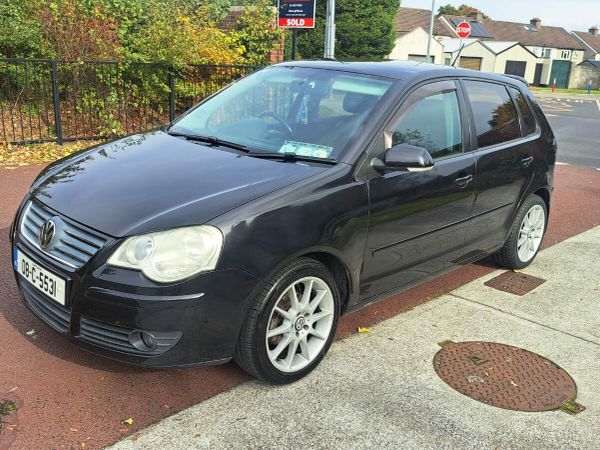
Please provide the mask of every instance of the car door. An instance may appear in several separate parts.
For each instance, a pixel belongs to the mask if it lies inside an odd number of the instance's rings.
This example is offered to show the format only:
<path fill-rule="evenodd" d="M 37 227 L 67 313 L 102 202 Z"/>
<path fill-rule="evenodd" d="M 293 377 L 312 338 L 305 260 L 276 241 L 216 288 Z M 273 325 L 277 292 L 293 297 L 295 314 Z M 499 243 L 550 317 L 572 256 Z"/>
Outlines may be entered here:
<path fill-rule="evenodd" d="M 415 172 L 407 171 L 396 171 L 372 176 L 368 181 L 370 208 L 368 235 L 361 280 L 361 299 L 365 299 L 429 276 L 447 267 L 452 259 L 461 254 L 473 202 L 474 156 L 465 151 L 468 133 L 463 125 L 465 113 L 457 81 L 445 80 L 430 83 L 419 87 L 407 97 L 375 146 L 373 155 L 382 157 L 386 149 L 398 144 L 408 144 L 426 148 L 430 153 L 435 162 L 432 170 Z"/>
<path fill-rule="evenodd" d="M 474 184 L 475 196 L 473 215 L 467 247 L 471 252 L 492 250 L 503 242 L 512 224 L 514 214 L 522 197 L 533 177 L 535 152 L 531 150 L 530 139 L 522 137 L 519 113 L 506 85 L 487 81 L 463 80 L 463 84 L 467 102 L 472 111 L 473 127 L 476 150 L 474 151 L 476 168 Z M 535 132 L 535 120 L 532 116 L 533 128 Z"/>

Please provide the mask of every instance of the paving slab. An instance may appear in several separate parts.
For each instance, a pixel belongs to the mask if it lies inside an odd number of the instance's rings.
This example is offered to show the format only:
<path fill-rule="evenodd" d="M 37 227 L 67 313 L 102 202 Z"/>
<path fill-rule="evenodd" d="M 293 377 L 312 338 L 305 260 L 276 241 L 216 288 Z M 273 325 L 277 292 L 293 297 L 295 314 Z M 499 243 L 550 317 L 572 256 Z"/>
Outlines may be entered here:
<path fill-rule="evenodd" d="M 582 281 L 581 268 L 597 265 L 600 231 L 598 227 L 541 252 L 533 265 L 526 272 L 547 278 L 548 282 L 522 297 L 509 298 L 507 294 L 483 285 L 484 277 L 426 304 L 374 326 L 369 333 L 354 335 L 333 345 L 330 353 L 316 370 L 303 380 L 288 386 L 274 387 L 251 381 L 181 412 L 114 445 L 110 450 L 172 448 L 410 448 L 429 449 L 452 448 L 469 449 L 598 448 L 600 431 L 600 344 L 589 338 L 596 330 L 584 330 L 597 324 L 596 318 L 588 317 L 599 300 L 592 281 Z M 433 368 L 432 359 L 440 348 L 438 343 L 449 339 L 457 342 L 479 340 L 497 342 L 524 348 L 548 358 L 569 372 L 578 386 L 578 401 L 588 409 L 575 416 L 559 411 L 536 413 L 505 410 L 480 403 L 453 390 L 438 377 Z M 564 299 L 570 292 L 577 292 L 579 309 Z M 580 261 L 565 257 L 575 251 Z M 503 273 L 499 269 L 488 277 Z M 560 323 L 574 323 L 574 328 Z"/>

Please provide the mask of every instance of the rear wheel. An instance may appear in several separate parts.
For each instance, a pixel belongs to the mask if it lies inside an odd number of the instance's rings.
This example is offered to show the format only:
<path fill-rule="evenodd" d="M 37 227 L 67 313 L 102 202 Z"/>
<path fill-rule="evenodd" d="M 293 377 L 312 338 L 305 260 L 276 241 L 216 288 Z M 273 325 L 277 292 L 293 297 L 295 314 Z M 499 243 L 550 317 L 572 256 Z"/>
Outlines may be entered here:
<path fill-rule="evenodd" d="M 330 272 L 323 264 L 308 258 L 300 258 L 280 270 L 270 281 L 256 298 L 242 329 L 234 358 L 238 365 L 255 377 L 271 383 L 282 384 L 295 381 L 309 373 L 317 366 L 328 350 L 334 337 L 339 311 L 340 298 L 336 283 Z"/>
<path fill-rule="evenodd" d="M 542 198 L 532 193 L 524 202 L 518 212 L 512 227 L 508 238 L 503 248 L 495 255 L 495 259 L 498 264 L 509 269 L 520 269 L 526 267 L 533 261 L 539 250 L 542 242 L 546 227 L 547 215 L 547 209 L 545 203 Z"/>

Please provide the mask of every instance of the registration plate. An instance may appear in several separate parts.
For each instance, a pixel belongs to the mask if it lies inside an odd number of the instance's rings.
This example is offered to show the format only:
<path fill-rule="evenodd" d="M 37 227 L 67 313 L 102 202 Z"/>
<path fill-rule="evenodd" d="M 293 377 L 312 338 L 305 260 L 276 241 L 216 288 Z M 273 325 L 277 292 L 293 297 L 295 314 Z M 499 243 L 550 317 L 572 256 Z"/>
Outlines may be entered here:
<path fill-rule="evenodd" d="M 32 260 L 22 253 L 19 249 L 14 248 L 13 259 L 14 268 L 24 279 L 38 290 L 62 305 L 66 305 L 66 281 L 55 275 Z"/>

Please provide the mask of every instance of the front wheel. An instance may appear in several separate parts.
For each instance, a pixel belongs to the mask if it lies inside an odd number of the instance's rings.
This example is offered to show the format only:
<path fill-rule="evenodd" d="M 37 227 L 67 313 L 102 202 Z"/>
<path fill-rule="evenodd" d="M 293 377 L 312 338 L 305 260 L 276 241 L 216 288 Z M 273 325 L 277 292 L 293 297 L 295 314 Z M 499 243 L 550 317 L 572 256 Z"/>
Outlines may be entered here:
<path fill-rule="evenodd" d="M 521 269 L 528 266 L 533 260 L 539 251 L 546 228 L 547 216 L 547 210 L 546 205 L 542 198 L 532 193 L 523 203 L 516 216 L 508 238 L 503 248 L 495 255 L 495 259 L 498 264 L 509 269 Z"/>
<path fill-rule="evenodd" d="M 238 365 L 253 376 L 271 383 L 278 384 L 290 383 L 299 379 L 307 374 L 317 366 L 328 350 L 335 334 L 339 312 L 340 298 L 336 283 L 331 273 L 323 264 L 308 258 L 300 258 L 283 268 L 268 282 L 263 290 L 256 298 L 242 329 L 234 358 Z"/>

